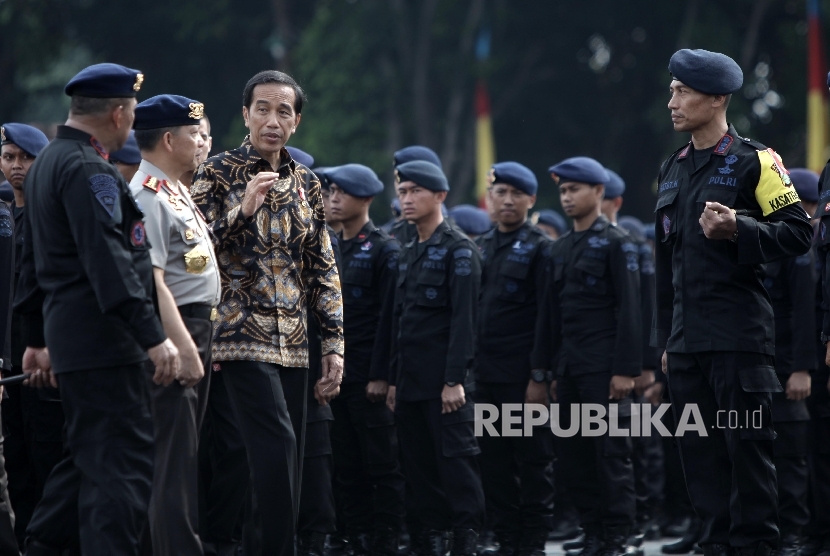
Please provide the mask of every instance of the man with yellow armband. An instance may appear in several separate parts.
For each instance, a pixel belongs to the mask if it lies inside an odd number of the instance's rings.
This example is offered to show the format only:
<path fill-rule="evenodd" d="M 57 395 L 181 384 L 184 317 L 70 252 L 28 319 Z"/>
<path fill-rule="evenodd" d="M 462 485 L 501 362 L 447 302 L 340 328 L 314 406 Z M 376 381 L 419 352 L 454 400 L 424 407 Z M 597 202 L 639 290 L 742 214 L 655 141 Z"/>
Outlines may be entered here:
<path fill-rule="evenodd" d="M 700 544 L 706 556 L 733 554 L 767 556 L 779 544 L 776 471 L 772 461 L 774 432 L 771 417 L 771 394 L 782 390 L 774 369 L 775 342 L 773 309 L 763 285 L 762 264 L 807 253 L 813 230 L 781 159 L 772 149 L 738 135 L 725 117 L 731 94 L 741 89 L 743 75 L 737 63 L 726 55 L 700 50 L 676 51 L 670 62 L 669 108 L 675 131 L 691 134 L 691 141 L 668 158 L 660 168 L 656 212 L 656 305 L 651 344 L 664 351 L 663 368 L 667 375 L 686 483 L 693 507 L 704 523 Z"/>

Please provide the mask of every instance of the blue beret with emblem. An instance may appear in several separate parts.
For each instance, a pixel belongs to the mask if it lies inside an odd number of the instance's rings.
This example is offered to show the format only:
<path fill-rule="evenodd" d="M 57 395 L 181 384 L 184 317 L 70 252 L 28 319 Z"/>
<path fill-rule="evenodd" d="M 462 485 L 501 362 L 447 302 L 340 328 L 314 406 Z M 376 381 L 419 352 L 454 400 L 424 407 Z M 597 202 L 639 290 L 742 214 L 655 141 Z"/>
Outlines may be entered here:
<path fill-rule="evenodd" d="M 554 228 L 560 235 L 565 233 L 568 229 L 567 223 L 564 217 L 556 211 L 549 209 L 543 209 L 538 212 L 537 223 L 546 225 Z"/>
<path fill-rule="evenodd" d="M 10 203 L 14 200 L 14 193 L 13 188 L 8 181 L 4 181 L 0 183 L 0 200 Z"/>
<path fill-rule="evenodd" d="M 430 162 L 422 160 L 415 160 L 401 164 L 395 168 L 397 183 L 412 181 L 420 186 L 435 192 L 445 191 L 449 191 L 449 187 L 448 182 L 441 168 Z"/>
<path fill-rule="evenodd" d="M 504 183 L 512 186 L 520 190 L 529 195 L 535 195 L 538 189 L 538 182 L 536 177 L 530 169 L 523 165 L 516 162 L 508 161 L 495 163 L 492 167 L 492 183 Z"/>
<path fill-rule="evenodd" d="M 817 202 L 819 195 L 819 175 L 815 172 L 805 168 L 795 168 L 789 170 L 789 176 L 798 195 L 802 201 L 811 202 Z"/>
<path fill-rule="evenodd" d="M 597 161 L 589 157 L 579 156 L 566 159 L 549 168 L 549 172 L 553 175 L 556 182 L 573 182 L 584 183 L 592 185 L 605 184 L 609 181 L 609 176 L 605 168 Z"/>
<path fill-rule="evenodd" d="M 114 162 L 119 162 L 123 164 L 132 165 L 140 164 L 142 157 L 136 140 L 134 131 L 131 131 L 126 143 L 122 148 L 109 154 L 109 161 Z"/>
<path fill-rule="evenodd" d="M 412 145 L 399 150 L 394 153 L 394 166 L 396 167 L 404 163 L 418 160 L 430 162 L 440 168 L 442 168 L 442 164 L 437 154 L 431 149 L 427 147 L 418 145 Z"/>
<path fill-rule="evenodd" d="M 739 90 L 743 83 L 743 74 L 739 65 L 731 58 L 725 54 L 699 49 L 681 49 L 673 54 L 670 60 L 668 68 L 673 78 L 704 94 L 715 95 L 724 95 L 731 94 Z"/>
<path fill-rule="evenodd" d="M 157 129 L 161 128 L 194 125 L 198 125 L 204 116 L 204 106 L 201 102 L 178 95 L 165 94 L 152 97 L 138 104 L 135 109 L 135 119 L 134 128 L 138 130 Z"/>
<path fill-rule="evenodd" d="M 49 141 L 45 134 L 38 129 L 28 125 L 20 123 L 7 123 L 0 126 L 0 144 L 14 144 L 31 156 L 37 157 L 41 150 L 47 145 Z"/>
<path fill-rule="evenodd" d="M 486 210 L 467 204 L 462 204 L 451 208 L 448 212 L 449 216 L 454 220 L 458 227 L 468 235 L 480 235 L 485 233 L 492 227 L 492 223 Z"/>
<path fill-rule="evenodd" d="M 606 171 L 608 173 L 609 179 L 607 183 L 605 183 L 604 196 L 605 199 L 612 199 L 624 196 L 623 195 L 625 190 L 625 182 L 617 173 L 607 168 Z"/>
<path fill-rule="evenodd" d="M 330 181 L 341 189 L 346 193 L 354 197 L 363 198 L 373 197 L 383 191 L 383 184 L 378 178 L 374 171 L 368 167 L 360 164 L 348 164 L 332 168 L 327 171 L 327 176 Z"/>
<path fill-rule="evenodd" d="M 67 96 L 80 96 L 96 98 L 124 98 L 135 97 L 143 84 L 144 76 L 140 71 L 111 63 L 103 63 L 90 66 L 82 70 L 67 83 L 64 90 Z"/>
<path fill-rule="evenodd" d="M 311 169 L 314 165 L 314 157 L 304 151 L 300 149 L 295 147 L 287 146 L 286 149 L 289 153 L 294 161 Z"/>
<path fill-rule="evenodd" d="M 618 217 L 617 225 L 625 230 L 636 238 L 641 240 L 645 238 L 646 234 L 644 223 L 639 219 L 633 216 L 626 215 Z"/>

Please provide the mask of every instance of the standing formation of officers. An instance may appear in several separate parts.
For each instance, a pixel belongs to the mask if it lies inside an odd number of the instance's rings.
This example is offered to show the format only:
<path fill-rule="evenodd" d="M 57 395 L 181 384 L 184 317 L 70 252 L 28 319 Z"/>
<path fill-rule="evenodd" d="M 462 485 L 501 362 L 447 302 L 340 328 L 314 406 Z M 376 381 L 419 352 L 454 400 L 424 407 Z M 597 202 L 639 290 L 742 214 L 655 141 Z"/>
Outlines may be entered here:
<path fill-rule="evenodd" d="M 566 486 L 583 534 L 574 555 L 619 556 L 641 552 L 646 454 L 651 439 L 578 433 L 556 438 L 547 424 L 521 436 L 475 435 L 476 403 L 498 406 L 558 403 L 551 416 L 563 431 L 578 426 L 579 404 L 601 405 L 622 429 L 639 428 L 640 405 L 670 398 L 673 412 L 662 420 L 673 432 L 693 408 L 703 425 L 676 439 L 690 502 L 698 520 L 692 538 L 706 556 L 830 555 L 830 396 L 827 391 L 830 329 L 828 260 L 830 212 L 830 181 L 804 170 L 788 171 L 775 151 L 738 135 L 725 118 L 731 94 L 742 86 L 742 72 L 730 57 L 702 50 L 680 50 L 669 61 L 672 123 L 691 138 L 659 170 L 654 246 L 617 220 L 625 184 L 591 157 L 572 157 L 549 168 L 572 228 L 564 233 L 560 215 L 544 211 L 530 219 L 539 185 L 531 169 L 513 161 L 493 164 L 488 192 L 489 219 L 461 206 L 447 217 L 443 205 L 450 187 L 435 152 L 415 145 L 394 153 L 398 220 L 380 228 L 369 219 L 369 208 L 384 186 L 372 170 L 359 164 L 317 169 L 307 153 L 285 146 L 301 122 L 305 93 L 290 76 L 273 70 L 256 74 L 244 87 L 242 113 L 249 133 L 240 147 L 208 158 L 211 135 L 202 102 L 176 95 L 160 95 L 136 104 L 144 74 L 112 63 L 86 67 L 67 84 L 71 112 L 52 142 L 33 127 L 12 123 L 2 126 L 2 170 L 14 190 L 13 204 L 0 203 L 0 258 L 10 271 L 1 276 L 2 316 L 2 367 L 7 374 L 26 374 L 27 386 L 12 386 L 2 412 L 10 434 L 0 475 L 0 554 L 28 554 L 310 555 L 397 556 L 404 531 L 412 555 L 543 556 L 553 521 L 555 485 Z M 480 533 L 492 530 L 492 543 L 482 549 Z M 492 430 L 503 431 L 501 413 Z"/>

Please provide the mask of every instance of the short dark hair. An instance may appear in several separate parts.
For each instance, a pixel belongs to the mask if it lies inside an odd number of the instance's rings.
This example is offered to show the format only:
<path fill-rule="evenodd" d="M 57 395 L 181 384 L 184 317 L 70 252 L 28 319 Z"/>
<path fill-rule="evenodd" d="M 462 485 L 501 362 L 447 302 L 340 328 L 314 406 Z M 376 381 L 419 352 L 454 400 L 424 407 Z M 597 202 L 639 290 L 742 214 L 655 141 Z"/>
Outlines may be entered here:
<path fill-rule="evenodd" d="M 177 126 L 175 127 L 167 127 L 163 128 L 135 130 L 135 139 L 140 151 L 153 151 L 165 133 L 169 132 L 173 134 L 177 133 L 181 126 Z"/>
<path fill-rule="evenodd" d="M 71 97 L 70 113 L 77 116 L 104 114 L 116 106 L 127 103 L 129 99 L 125 98 L 95 98 L 75 95 Z"/>
<path fill-rule="evenodd" d="M 211 129 L 211 124 L 207 114 L 203 114 L 202 120 L 206 123 L 208 130 L 208 135 L 210 135 Z"/>
<path fill-rule="evenodd" d="M 274 70 L 267 70 L 258 73 L 248 81 L 243 92 L 243 106 L 250 109 L 253 101 L 253 93 L 255 86 L 262 84 L 275 84 L 288 86 L 292 88 L 295 94 L 294 109 L 297 114 L 302 113 L 303 104 L 307 101 L 304 91 L 291 76 L 282 72 Z"/>

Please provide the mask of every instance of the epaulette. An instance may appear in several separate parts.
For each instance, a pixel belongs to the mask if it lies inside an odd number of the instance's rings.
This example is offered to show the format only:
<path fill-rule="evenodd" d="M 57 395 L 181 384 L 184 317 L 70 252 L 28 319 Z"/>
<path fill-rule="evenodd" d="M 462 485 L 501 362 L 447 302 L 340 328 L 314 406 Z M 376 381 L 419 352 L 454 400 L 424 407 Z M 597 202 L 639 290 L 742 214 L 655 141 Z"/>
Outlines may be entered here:
<path fill-rule="evenodd" d="M 747 138 L 741 137 L 742 142 L 760 151 L 768 148 L 767 146 L 757 141 Z"/>
<path fill-rule="evenodd" d="M 146 188 L 154 192 L 154 193 L 158 193 L 160 189 L 161 185 L 160 181 L 158 178 L 151 176 L 147 176 L 142 185 Z"/>

